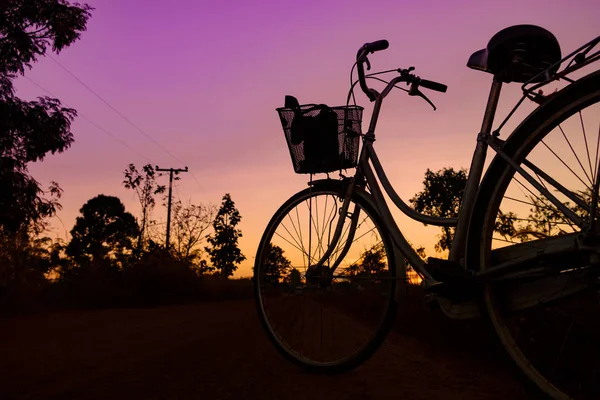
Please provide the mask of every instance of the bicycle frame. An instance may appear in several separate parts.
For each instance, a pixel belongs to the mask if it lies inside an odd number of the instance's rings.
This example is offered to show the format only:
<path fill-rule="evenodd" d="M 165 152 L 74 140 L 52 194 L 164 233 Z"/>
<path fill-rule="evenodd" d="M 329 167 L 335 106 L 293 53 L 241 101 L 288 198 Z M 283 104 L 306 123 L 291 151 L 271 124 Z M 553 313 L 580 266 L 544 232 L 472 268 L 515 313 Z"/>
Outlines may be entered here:
<path fill-rule="evenodd" d="M 396 84 L 402 81 L 402 77 L 395 77 L 376 98 L 368 131 L 363 137 L 363 144 L 353 183 L 349 187 L 345 194 L 345 198 L 340 213 L 345 214 L 348 210 L 349 199 L 355 187 L 356 183 L 365 180 L 373 200 L 396 247 L 415 269 L 420 274 L 427 279 L 434 279 L 425 268 L 425 263 L 408 242 L 396 224 L 377 180 L 381 182 L 385 191 L 394 203 L 404 214 L 417 221 L 436 226 L 457 226 L 456 234 L 451 248 L 449 260 L 458 262 L 463 255 L 466 242 L 466 232 L 482 174 L 488 145 L 485 136 L 490 134 L 502 83 L 494 79 L 485 113 L 481 131 L 477 140 L 477 145 L 473 156 L 470 170 L 458 218 L 446 218 L 434 217 L 417 212 L 405 203 L 393 188 L 386 175 L 374 149 L 375 130 L 382 102 Z M 333 243 L 338 242 L 343 223 L 340 221 L 334 234 Z M 322 262 L 330 256 L 331 251 L 327 251 L 321 258 Z"/>
<path fill-rule="evenodd" d="M 482 178 L 488 146 L 505 162 L 546 197 L 560 211 L 583 231 L 590 228 L 582 219 L 560 201 L 543 185 L 502 150 L 503 141 L 497 138 L 499 130 L 526 97 L 540 104 L 544 102 L 523 85 L 524 95 L 495 132 L 491 131 L 502 86 L 502 82 L 494 77 L 489 94 L 480 132 L 479 132 L 457 218 L 439 218 L 419 213 L 406 204 L 398 195 L 387 178 L 373 146 L 375 139 L 375 130 L 382 102 L 397 83 L 404 82 L 407 78 L 401 75 L 391 80 L 381 93 L 367 87 L 361 82 L 362 89 L 375 102 L 368 130 L 363 136 L 363 143 L 356 172 L 345 191 L 343 205 L 340 210 L 341 216 L 348 213 L 349 200 L 357 186 L 367 185 L 370 191 L 365 193 L 381 215 L 386 229 L 390 234 L 395 246 L 417 272 L 427 281 L 437 282 L 426 269 L 426 264 L 407 241 L 396 224 L 383 195 L 378 180 L 396 207 L 411 219 L 427 224 L 438 226 L 455 226 L 456 230 L 448 259 L 452 263 L 465 267 L 463 261 L 467 245 L 467 233 Z M 543 240 L 542 246 L 533 251 L 525 245 L 515 246 L 510 251 L 502 249 L 496 251 L 497 264 L 483 271 L 473 272 L 480 280 L 505 278 L 525 276 L 530 270 L 518 270 L 521 265 L 542 255 L 552 255 L 589 248 L 579 235 L 568 234 L 548 240 Z M 600 42 L 598 37 L 563 58 L 560 62 L 583 55 L 583 59 L 573 66 L 569 65 L 564 71 L 548 77 L 538 87 L 554 80 L 563 79 L 573 83 L 566 75 L 600 59 L 600 51 L 589 54 L 590 50 Z M 582 200 L 528 160 L 523 160 L 524 164 L 556 190 L 580 206 L 585 207 Z M 316 265 L 323 265 L 331 254 L 340 237 L 344 221 L 340 218 L 336 227 L 331 245 Z M 348 250 L 348 243 L 332 267 L 333 272 Z M 358 213 L 353 213 L 353 226 L 357 225 Z M 594 215 L 596 202 L 592 202 L 590 213 Z M 596 179 L 595 187 L 600 187 L 600 178 Z"/>
<path fill-rule="evenodd" d="M 467 232 L 482 177 L 488 145 L 526 180 L 533 185 L 570 219 L 582 229 L 586 228 L 586 224 L 534 178 L 503 152 L 497 138 L 492 134 L 491 130 L 502 85 L 501 81 L 493 80 L 480 132 L 477 137 L 477 143 L 472 159 L 466 186 L 461 202 L 458 218 L 439 218 L 419 213 L 406 204 L 393 188 L 387 177 L 374 149 L 375 130 L 380 109 L 383 99 L 403 77 L 394 78 L 376 99 L 368 131 L 363 137 L 363 143 L 356 172 L 344 194 L 344 203 L 339 212 L 343 215 L 348 213 L 349 200 L 354 190 L 365 183 L 369 190 L 367 196 L 372 200 L 382 219 L 396 247 L 409 263 L 426 281 L 437 282 L 426 269 L 426 264 L 411 246 L 398 227 L 384 198 L 379 182 L 396 207 L 411 219 L 427 224 L 438 226 L 457 226 L 448 260 L 460 265 L 466 249 L 467 241 Z M 539 249 L 532 251 L 525 246 L 513 246 L 519 250 L 501 251 L 498 265 L 474 274 L 483 279 L 496 279 L 506 273 L 517 272 L 519 265 L 540 255 Z M 572 234 L 544 242 L 544 254 L 551 255 L 583 248 L 584 244 Z M 575 201 L 581 201 L 576 196 L 526 160 L 526 164 L 539 175 L 544 176 L 547 181 L 559 191 Z M 341 218 L 336 228 L 331 244 L 317 265 L 322 265 L 329 257 L 341 235 L 343 223 Z M 343 249 L 342 255 L 332 267 L 333 271 L 348 249 Z M 355 224 L 359 214 L 355 214 L 351 223 Z"/>

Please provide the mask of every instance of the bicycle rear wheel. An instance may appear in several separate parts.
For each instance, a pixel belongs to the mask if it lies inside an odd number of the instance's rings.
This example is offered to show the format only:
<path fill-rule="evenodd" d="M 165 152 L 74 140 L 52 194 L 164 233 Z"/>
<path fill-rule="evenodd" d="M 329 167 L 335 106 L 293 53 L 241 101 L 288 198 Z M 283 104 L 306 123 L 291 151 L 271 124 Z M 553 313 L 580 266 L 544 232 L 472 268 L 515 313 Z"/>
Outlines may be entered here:
<path fill-rule="evenodd" d="M 284 357 L 298 365 L 314 372 L 336 373 L 352 369 L 366 361 L 380 346 L 392 325 L 396 310 L 396 271 L 392 243 L 377 213 L 368 201 L 359 194 L 353 194 L 347 215 L 340 215 L 343 198 L 342 184 L 332 180 L 319 183 L 292 196 L 273 216 L 264 233 L 257 252 L 254 271 L 254 291 L 258 314 L 263 327 L 276 348 Z M 334 245 L 334 250 L 318 271 L 308 270 L 322 259 L 332 242 L 337 223 L 341 217 L 344 221 L 341 237 Z"/>
<path fill-rule="evenodd" d="M 494 159 L 481 186 L 471 222 L 467 252 L 467 264 L 469 268 L 489 269 L 512 258 L 530 256 L 511 277 L 493 281 L 486 285 L 484 298 L 489 316 L 502 344 L 521 371 L 546 395 L 553 398 L 600 399 L 600 284 L 600 235 L 598 191 L 600 177 L 600 72 L 583 78 L 556 94 L 519 127 L 501 148 L 535 179 L 538 185 L 534 185 L 499 156 Z M 584 238 L 589 245 L 543 257 L 542 252 L 569 240 L 577 241 Z M 545 188 L 573 213 L 559 209 L 540 187 Z"/>

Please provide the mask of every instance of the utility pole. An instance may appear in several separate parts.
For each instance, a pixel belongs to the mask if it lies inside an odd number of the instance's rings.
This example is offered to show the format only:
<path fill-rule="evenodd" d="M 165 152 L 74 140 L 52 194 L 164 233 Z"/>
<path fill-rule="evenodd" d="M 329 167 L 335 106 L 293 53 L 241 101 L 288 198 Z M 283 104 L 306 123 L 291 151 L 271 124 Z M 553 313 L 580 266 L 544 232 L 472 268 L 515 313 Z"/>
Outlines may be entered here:
<path fill-rule="evenodd" d="M 169 250 L 170 244 L 170 225 L 171 215 L 172 193 L 172 189 L 173 173 L 177 174 L 180 172 L 188 172 L 188 168 L 187 166 L 183 169 L 176 169 L 172 168 L 162 169 L 156 166 L 155 170 L 161 172 L 169 172 L 170 179 L 169 180 L 168 204 L 167 224 L 166 237 L 166 249 Z"/>

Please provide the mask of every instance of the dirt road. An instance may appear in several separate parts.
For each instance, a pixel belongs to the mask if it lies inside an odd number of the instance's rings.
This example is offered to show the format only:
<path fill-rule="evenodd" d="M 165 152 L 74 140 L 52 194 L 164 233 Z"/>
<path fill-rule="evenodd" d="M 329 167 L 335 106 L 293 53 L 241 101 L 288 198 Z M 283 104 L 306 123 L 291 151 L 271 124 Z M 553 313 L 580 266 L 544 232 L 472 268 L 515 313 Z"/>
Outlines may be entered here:
<path fill-rule="evenodd" d="M 63 312 L 43 315 L 0 319 L 0 399 L 270 399 L 508 399 L 514 400 L 527 398 L 504 364 L 489 349 L 488 339 L 462 340 L 450 346 L 451 337 L 464 331 L 474 337 L 479 333 L 465 325 L 450 323 L 440 324 L 425 315 L 421 324 L 413 316 L 401 321 L 381 349 L 368 363 L 351 373 L 332 377 L 309 375 L 283 360 L 270 344 L 260 327 L 252 300 L 147 309 Z"/>

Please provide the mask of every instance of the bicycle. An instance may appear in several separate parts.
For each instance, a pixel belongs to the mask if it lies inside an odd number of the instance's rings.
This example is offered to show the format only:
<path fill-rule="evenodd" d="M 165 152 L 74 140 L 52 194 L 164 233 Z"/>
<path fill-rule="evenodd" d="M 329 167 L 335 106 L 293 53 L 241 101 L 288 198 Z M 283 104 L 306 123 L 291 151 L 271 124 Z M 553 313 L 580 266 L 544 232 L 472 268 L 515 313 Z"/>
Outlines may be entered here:
<path fill-rule="evenodd" d="M 292 196 L 274 214 L 261 238 L 254 265 L 254 294 L 260 322 L 279 353 L 292 362 L 314 372 L 339 373 L 358 367 L 376 352 L 389 332 L 407 282 L 407 264 L 417 272 L 428 295 L 437 301 L 446 315 L 453 318 L 488 317 L 506 351 L 528 379 L 552 398 L 597 398 L 600 394 L 600 369 L 596 361 L 600 352 L 600 325 L 589 308 L 600 302 L 600 230 L 598 214 L 600 175 L 600 69 L 574 80 L 570 75 L 600 59 L 599 36 L 563 58 L 558 41 L 551 32 L 531 24 L 505 28 L 492 37 L 486 48 L 473 54 L 466 65 L 494 76 L 457 217 L 446 218 L 420 214 L 397 196 L 374 150 L 375 130 L 383 99 L 396 87 L 433 104 L 420 89 L 446 92 L 446 85 L 415 76 L 413 67 L 365 74 L 370 68 L 369 55 L 389 47 L 386 40 L 367 43 L 359 49 L 355 65 L 359 79 L 352 81 L 346 106 L 299 105 L 293 97 L 279 113 L 296 173 L 310 173 L 308 187 Z M 456 228 L 448 259 L 422 259 L 396 225 L 383 192 L 402 213 L 424 224 Z M 496 130 L 492 127 L 503 83 L 520 82 L 523 95 Z M 536 103 L 536 107 L 506 139 L 500 139 L 500 131 L 526 98 Z M 374 105 L 367 133 L 361 131 L 362 106 L 350 105 L 356 83 Z M 541 88 L 560 81 L 567 86 L 546 96 Z M 371 77 L 387 84 L 380 93 L 366 84 Z M 488 147 L 497 153 L 483 175 Z M 387 72 L 397 74 L 389 82 L 376 77 Z M 313 179 L 314 173 L 328 173 L 325 179 Z M 330 178 L 329 173 L 339 170 L 339 178 Z M 579 136 L 569 134 L 579 126 Z M 596 142 L 587 141 L 597 131 Z"/>

